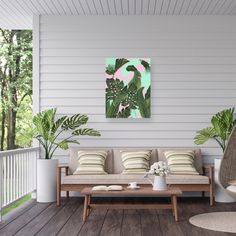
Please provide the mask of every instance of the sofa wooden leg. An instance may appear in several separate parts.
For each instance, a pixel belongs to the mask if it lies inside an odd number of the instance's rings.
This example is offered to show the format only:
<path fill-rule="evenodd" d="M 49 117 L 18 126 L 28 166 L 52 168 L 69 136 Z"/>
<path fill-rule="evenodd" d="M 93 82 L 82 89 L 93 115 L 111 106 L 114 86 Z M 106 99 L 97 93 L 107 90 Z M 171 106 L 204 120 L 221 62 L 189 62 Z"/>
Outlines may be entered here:
<path fill-rule="evenodd" d="M 60 206 L 61 204 L 61 172 L 59 168 L 58 167 L 57 176 L 57 206 Z"/>
<path fill-rule="evenodd" d="M 60 192 L 57 192 L 57 206 L 60 206 L 61 205 L 61 201 Z"/>
<path fill-rule="evenodd" d="M 213 187 L 214 186 L 210 185 L 210 206 L 213 206 L 214 204 L 214 194 Z"/>
<path fill-rule="evenodd" d="M 66 191 L 66 197 L 69 198 L 69 191 Z"/>
<path fill-rule="evenodd" d="M 202 191 L 202 197 L 205 197 L 205 191 Z"/>

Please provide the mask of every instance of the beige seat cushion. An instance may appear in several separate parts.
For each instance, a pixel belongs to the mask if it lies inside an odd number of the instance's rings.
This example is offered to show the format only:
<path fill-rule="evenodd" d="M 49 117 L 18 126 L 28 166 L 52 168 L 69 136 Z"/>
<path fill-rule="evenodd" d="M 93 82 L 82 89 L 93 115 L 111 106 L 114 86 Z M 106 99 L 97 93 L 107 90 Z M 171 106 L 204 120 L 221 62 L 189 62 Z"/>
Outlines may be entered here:
<path fill-rule="evenodd" d="M 194 151 L 195 156 L 194 159 L 194 166 L 199 174 L 203 174 L 202 164 L 202 160 L 201 149 L 191 148 L 159 148 L 157 149 L 158 161 L 163 161 L 167 162 L 166 158 L 164 153 L 167 151 Z"/>
<path fill-rule="evenodd" d="M 99 148 L 79 148 L 74 147 L 69 149 L 69 174 L 73 174 L 76 170 L 78 166 L 78 151 L 89 150 L 104 150 L 108 152 L 107 157 L 105 163 L 105 171 L 108 173 L 112 173 L 113 165 L 112 151 L 113 150 L 104 148 L 105 149 Z"/>
<path fill-rule="evenodd" d="M 136 182 L 139 184 L 145 184 L 149 185 L 150 184 L 148 180 L 143 178 L 143 175 L 130 175 L 114 174 L 110 174 L 108 175 L 92 175 L 88 176 L 84 175 L 75 175 L 63 176 L 62 179 L 62 184 L 85 184 L 100 185 L 121 184 L 127 184 L 130 182 Z M 167 176 L 167 184 L 209 184 L 209 179 L 207 176 L 195 175 L 169 175 L 171 176 Z M 155 177 L 150 175 L 150 179 Z"/>
<path fill-rule="evenodd" d="M 131 151 L 148 150 L 152 150 L 151 156 L 150 159 L 150 165 L 157 161 L 157 157 L 156 150 L 152 148 L 116 148 L 118 149 L 113 149 L 113 174 L 121 174 L 124 169 L 124 167 L 122 163 L 121 155 L 121 151 Z"/>
<path fill-rule="evenodd" d="M 207 176 L 199 175 L 170 175 L 166 177 L 166 180 L 167 184 L 209 184 L 209 178 Z"/>

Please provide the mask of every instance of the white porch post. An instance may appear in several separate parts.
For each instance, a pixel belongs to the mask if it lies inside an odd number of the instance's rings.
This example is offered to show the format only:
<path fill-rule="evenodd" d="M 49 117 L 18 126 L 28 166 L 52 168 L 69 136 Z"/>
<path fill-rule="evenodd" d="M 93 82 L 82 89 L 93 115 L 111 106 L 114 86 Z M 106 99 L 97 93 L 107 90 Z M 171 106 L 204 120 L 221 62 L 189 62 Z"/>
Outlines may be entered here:
<path fill-rule="evenodd" d="M 33 115 L 37 114 L 40 110 L 40 89 L 39 70 L 40 70 L 39 65 L 39 46 L 40 48 L 39 41 L 39 34 L 40 20 L 40 16 L 38 15 L 34 15 L 33 18 Z M 36 189 L 31 195 L 33 199 L 36 199 L 37 195 L 36 176 L 37 176 L 37 168 L 35 168 L 35 181 L 34 183 L 36 187 L 35 189 Z M 34 139 L 33 142 L 33 147 L 39 147 L 39 145 L 38 141 Z M 39 153 L 37 154 L 37 158 L 40 158 L 40 150 L 39 148 Z M 36 160 L 36 164 L 37 166 L 37 162 Z"/>

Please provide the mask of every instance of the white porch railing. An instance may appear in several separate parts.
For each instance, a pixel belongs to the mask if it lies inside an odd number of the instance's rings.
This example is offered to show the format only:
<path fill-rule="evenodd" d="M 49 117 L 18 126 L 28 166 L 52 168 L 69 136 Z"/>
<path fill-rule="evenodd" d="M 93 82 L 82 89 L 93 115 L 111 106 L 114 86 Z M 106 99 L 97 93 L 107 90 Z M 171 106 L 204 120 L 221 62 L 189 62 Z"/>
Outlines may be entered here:
<path fill-rule="evenodd" d="M 36 190 L 36 159 L 38 158 L 39 148 L 28 148 L 24 149 L 20 149 L 5 151 L 0 152 L 0 201 L 0 210 L 2 216 L 2 210 L 11 204 L 30 193 Z"/>

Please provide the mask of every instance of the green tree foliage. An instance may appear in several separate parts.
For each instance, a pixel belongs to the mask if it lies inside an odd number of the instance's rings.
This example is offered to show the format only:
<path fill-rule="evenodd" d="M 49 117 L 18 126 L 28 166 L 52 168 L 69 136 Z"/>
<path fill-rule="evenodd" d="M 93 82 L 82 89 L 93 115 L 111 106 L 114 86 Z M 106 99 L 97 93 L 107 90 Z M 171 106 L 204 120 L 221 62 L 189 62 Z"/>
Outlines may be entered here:
<path fill-rule="evenodd" d="M 0 131 L 1 129 L 0 138 L 0 150 L 11 149 L 30 146 L 32 141 L 32 124 L 32 31 L 26 30 L 4 30 L 0 29 L 0 93 L 1 91 L 0 100 Z"/>

